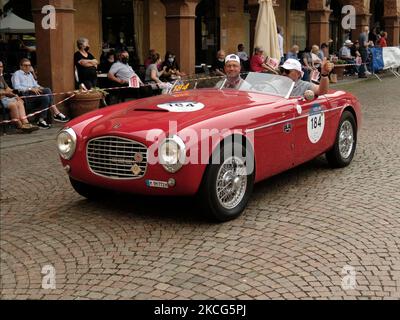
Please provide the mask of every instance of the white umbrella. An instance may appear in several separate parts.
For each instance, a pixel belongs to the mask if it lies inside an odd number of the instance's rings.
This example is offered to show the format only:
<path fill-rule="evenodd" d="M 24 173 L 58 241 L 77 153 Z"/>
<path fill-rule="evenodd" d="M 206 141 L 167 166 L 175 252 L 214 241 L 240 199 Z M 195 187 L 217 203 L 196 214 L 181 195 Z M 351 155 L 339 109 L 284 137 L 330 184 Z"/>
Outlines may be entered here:
<path fill-rule="evenodd" d="M 35 33 L 35 27 L 34 23 L 23 19 L 11 12 L 10 12 L 5 16 L 0 17 L 0 33 Z"/>
<path fill-rule="evenodd" d="M 277 27 L 273 5 L 273 0 L 258 0 L 259 4 L 259 9 L 255 31 L 255 39 L 254 41 L 255 47 L 262 47 L 266 56 L 280 60 L 280 53 L 278 41 Z"/>

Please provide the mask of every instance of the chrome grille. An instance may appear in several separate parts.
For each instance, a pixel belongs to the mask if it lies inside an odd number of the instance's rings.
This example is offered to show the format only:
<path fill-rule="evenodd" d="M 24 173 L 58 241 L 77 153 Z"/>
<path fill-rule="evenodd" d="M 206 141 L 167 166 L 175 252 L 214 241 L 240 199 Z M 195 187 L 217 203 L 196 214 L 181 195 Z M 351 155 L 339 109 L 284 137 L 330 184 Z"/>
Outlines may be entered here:
<path fill-rule="evenodd" d="M 92 139 L 87 145 L 87 159 L 89 167 L 94 173 L 98 175 L 116 179 L 137 179 L 144 176 L 147 168 L 147 150 L 146 146 L 135 141 L 118 137 L 109 136 Z M 139 154 L 143 157 L 142 161 L 138 162 L 135 161 L 135 155 L 138 156 Z M 140 168 L 140 172 L 137 173 L 133 168 L 135 164 Z"/>

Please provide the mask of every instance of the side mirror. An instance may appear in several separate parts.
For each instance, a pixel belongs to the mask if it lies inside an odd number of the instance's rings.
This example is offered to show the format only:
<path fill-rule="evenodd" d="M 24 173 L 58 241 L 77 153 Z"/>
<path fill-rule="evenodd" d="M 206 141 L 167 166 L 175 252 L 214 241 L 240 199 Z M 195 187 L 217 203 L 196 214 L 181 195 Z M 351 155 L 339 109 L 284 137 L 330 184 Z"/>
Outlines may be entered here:
<path fill-rule="evenodd" d="M 311 101 L 315 99 L 315 93 L 311 90 L 306 90 L 304 94 L 304 99 L 307 101 Z"/>

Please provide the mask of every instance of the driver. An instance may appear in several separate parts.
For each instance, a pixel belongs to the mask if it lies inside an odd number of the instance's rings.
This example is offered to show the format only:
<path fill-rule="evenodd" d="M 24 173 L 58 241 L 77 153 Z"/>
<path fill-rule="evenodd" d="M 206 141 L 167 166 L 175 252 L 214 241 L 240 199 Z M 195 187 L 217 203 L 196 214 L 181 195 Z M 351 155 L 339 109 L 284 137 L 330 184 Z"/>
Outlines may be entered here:
<path fill-rule="evenodd" d="M 216 87 L 219 88 L 228 88 L 246 90 L 250 89 L 251 85 L 240 77 L 241 68 L 240 59 L 236 54 L 229 54 L 225 59 L 225 63 L 224 70 L 226 77 L 217 83 Z M 221 87 L 224 82 L 223 87 Z"/>
<path fill-rule="evenodd" d="M 319 86 L 312 83 L 301 80 L 303 74 L 302 68 L 300 62 L 294 59 L 288 59 L 281 67 L 282 75 L 288 77 L 293 80 L 295 84 L 290 97 L 300 96 L 304 95 L 305 91 L 309 90 L 313 91 L 316 96 L 321 95 L 328 93 L 329 87 L 329 74 L 333 68 L 333 64 L 329 62 L 326 58 L 322 61 L 321 70 L 321 80 Z"/>

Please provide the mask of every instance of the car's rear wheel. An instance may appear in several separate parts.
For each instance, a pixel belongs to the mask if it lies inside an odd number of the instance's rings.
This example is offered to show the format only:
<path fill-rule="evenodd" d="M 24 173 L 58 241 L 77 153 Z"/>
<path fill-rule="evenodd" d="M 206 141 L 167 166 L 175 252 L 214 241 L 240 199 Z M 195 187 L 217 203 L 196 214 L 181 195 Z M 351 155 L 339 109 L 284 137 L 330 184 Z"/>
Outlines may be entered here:
<path fill-rule="evenodd" d="M 231 220 L 239 216 L 244 210 L 248 202 L 252 192 L 254 181 L 254 158 L 252 152 L 246 154 L 246 149 L 243 145 L 236 143 L 230 143 L 221 147 L 218 157 L 220 161 L 215 161 L 216 158 L 214 154 L 212 163 L 208 165 L 202 183 L 200 194 L 201 205 L 208 215 L 221 222 Z"/>
<path fill-rule="evenodd" d="M 92 200 L 97 200 L 104 199 L 105 195 L 107 194 L 107 190 L 98 187 L 92 186 L 82 182 L 76 180 L 70 177 L 70 181 L 72 186 L 77 193 L 86 198 Z"/>
<path fill-rule="evenodd" d="M 357 138 L 357 127 L 355 119 L 352 113 L 348 111 L 344 111 L 341 117 L 337 131 L 335 143 L 332 149 L 326 153 L 326 157 L 331 167 L 335 168 L 339 168 L 344 167 L 349 165 L 353 159 L 356 148 Z"/>

